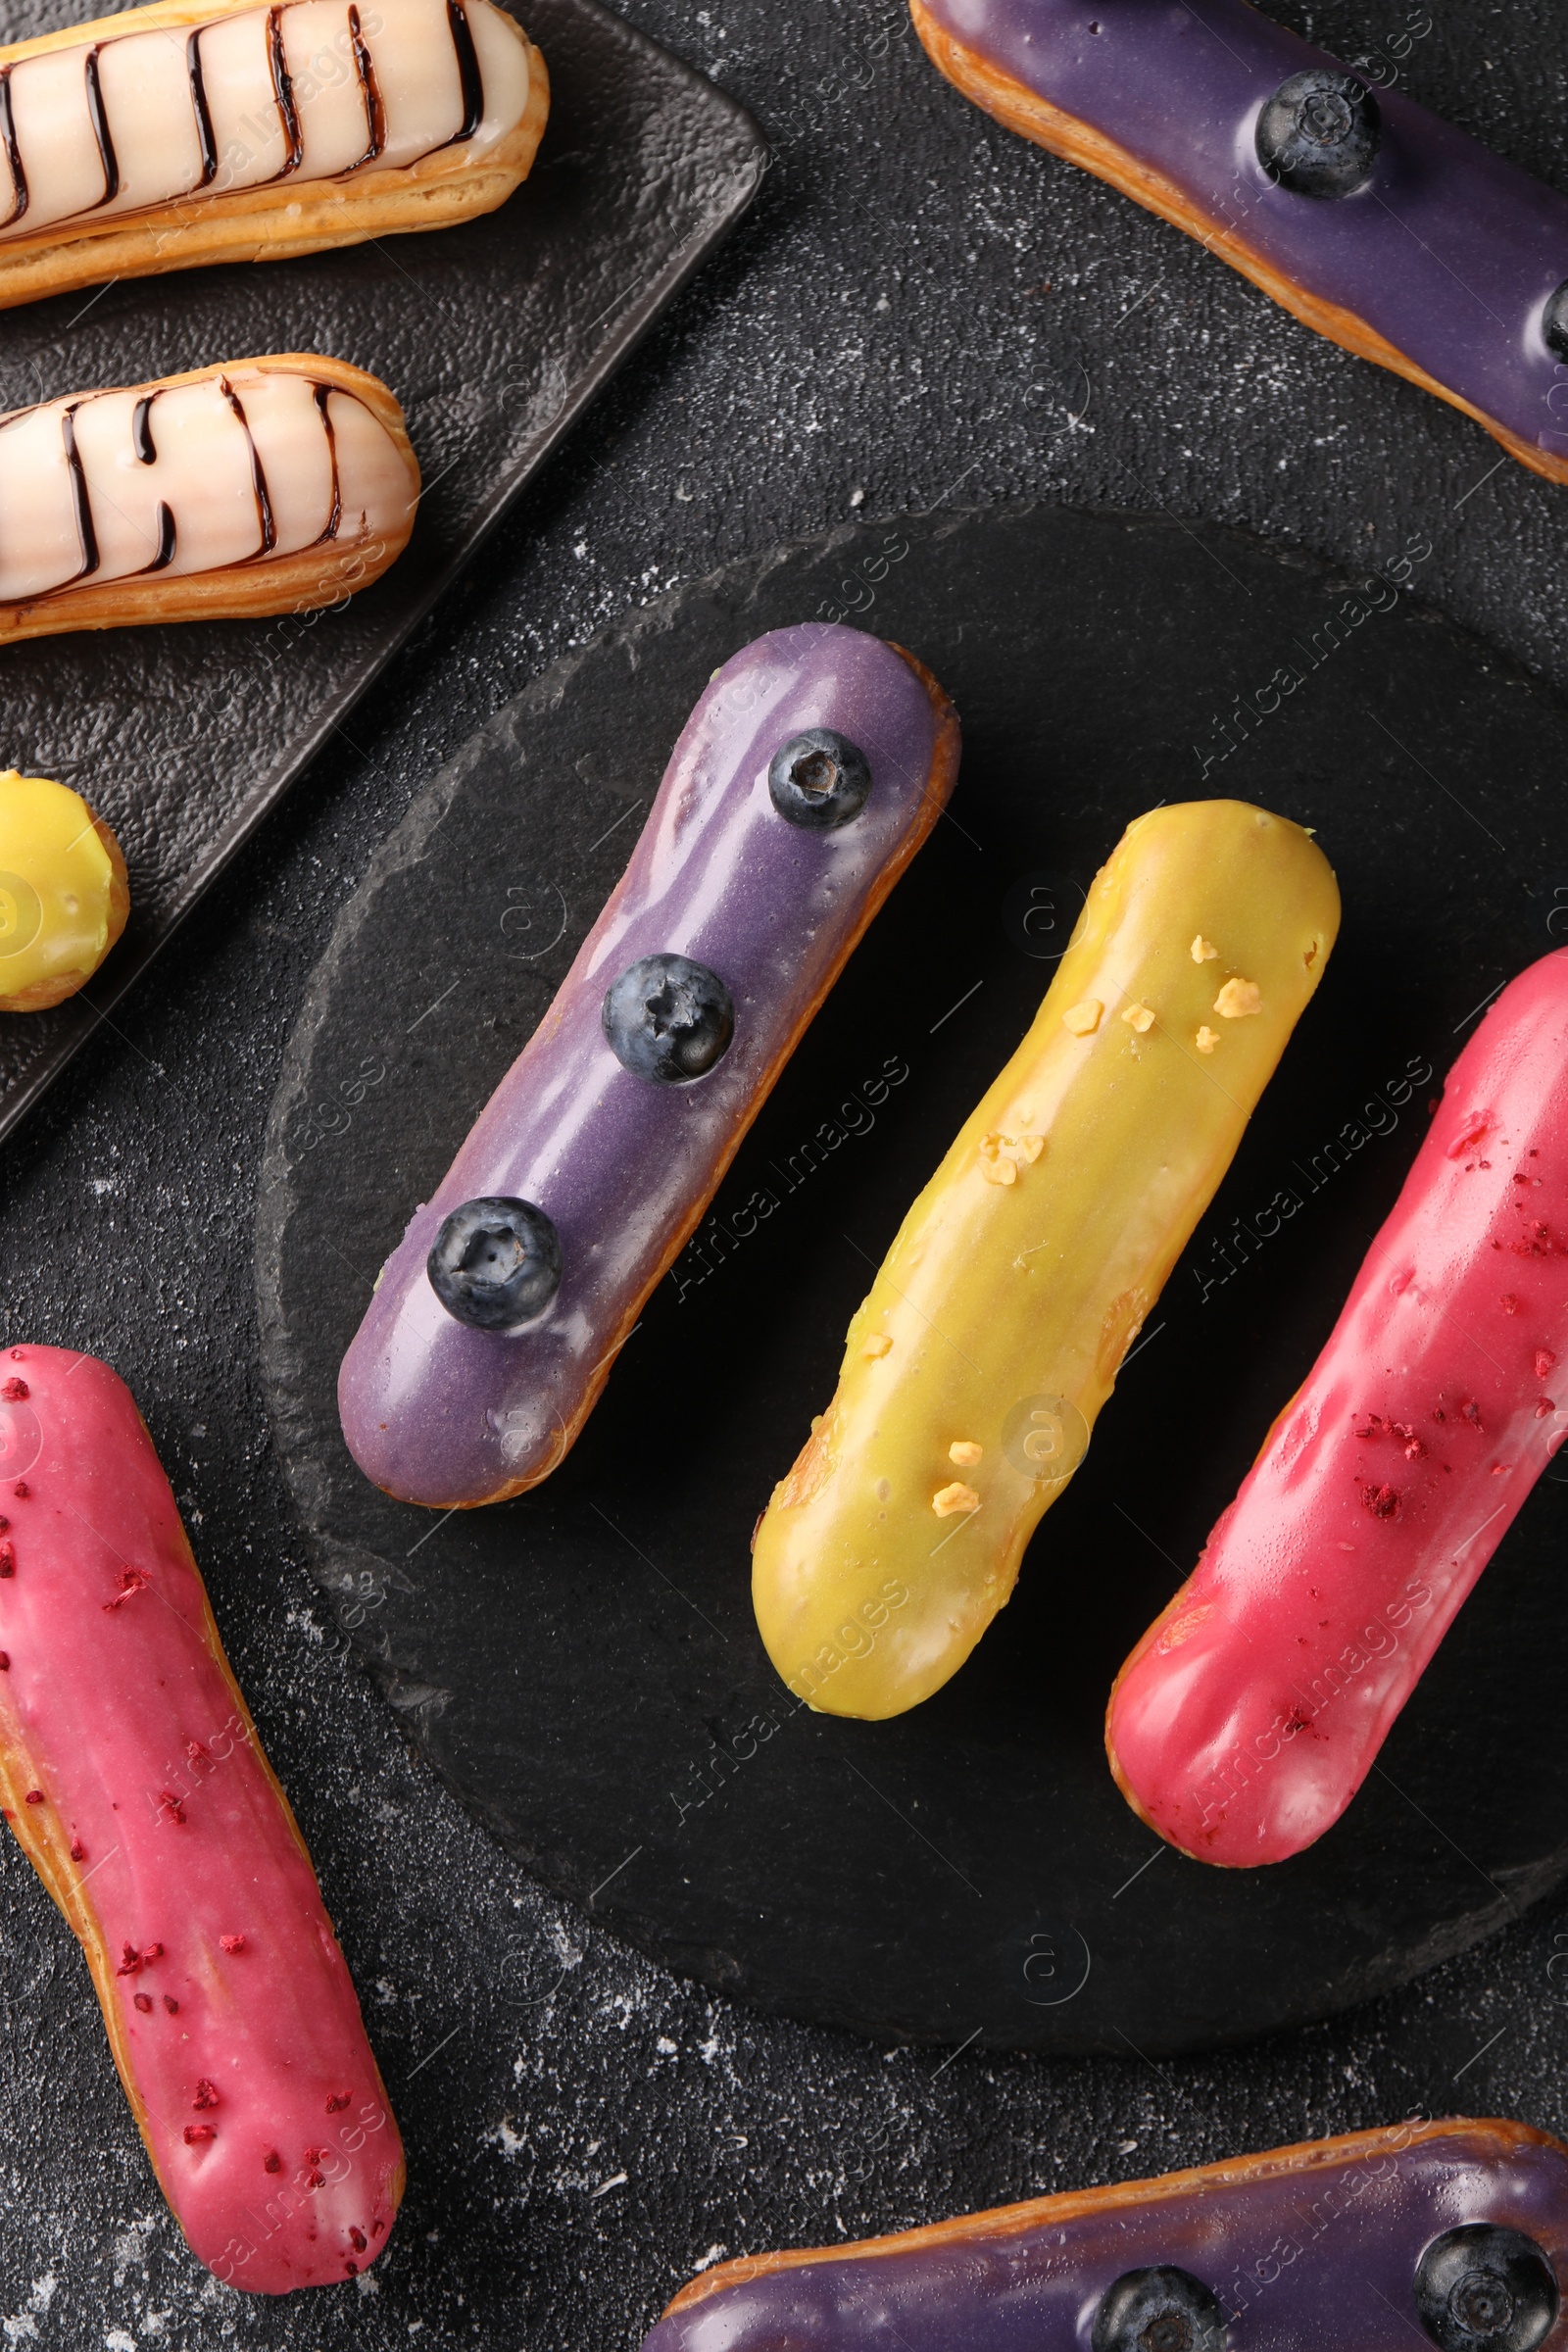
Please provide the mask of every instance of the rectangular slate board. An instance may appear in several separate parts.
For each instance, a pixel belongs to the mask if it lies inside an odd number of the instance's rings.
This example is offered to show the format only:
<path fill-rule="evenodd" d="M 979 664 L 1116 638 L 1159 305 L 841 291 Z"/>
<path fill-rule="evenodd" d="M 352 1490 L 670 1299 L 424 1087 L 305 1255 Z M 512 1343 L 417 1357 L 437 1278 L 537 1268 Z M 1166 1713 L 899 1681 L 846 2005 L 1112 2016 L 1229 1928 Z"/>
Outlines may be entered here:
<path fill-rule="evenodd" d="M 118 283 L 0 314 L 0 412 L 72 390 L 135 382 L 210 363 L 288 350 L 321 350 L 377 372 L 402 400 L 426 485 L 411 546 L 385 578 L 344 610 L 318 616 L 83 633 L 24 644 L 0 652 L 0 764 L 69 780 L 117 830 L 128 860 L 133 908 L 124 938 L 87 990 L 46 1014 L 0 1016 L 0 1138 L 38 1099 L 377 675 L 586 405 L 754 196 L 768 160 L 758 126 L 734 101 L 593 0 L 514 0 L 552 75 L 552 116 L 532 177 L 497 214 L 451 230 L 394 238 L 293 262 L 206 270 Z M 0 9 L 0 38 L 15 39 L 95 14 L 93 0 L 14 0 Z"/>

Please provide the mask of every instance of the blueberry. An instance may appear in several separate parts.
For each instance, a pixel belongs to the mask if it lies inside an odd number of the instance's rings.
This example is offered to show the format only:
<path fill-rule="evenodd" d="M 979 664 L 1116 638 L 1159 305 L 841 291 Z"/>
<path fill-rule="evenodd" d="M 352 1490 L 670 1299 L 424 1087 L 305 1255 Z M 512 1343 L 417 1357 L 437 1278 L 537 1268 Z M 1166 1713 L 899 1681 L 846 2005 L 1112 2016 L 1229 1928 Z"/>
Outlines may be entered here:
<path fill-rule="evenodd" d="M 607 1041 L 623 1066 L 637 1075 L 664 1083 L 686 1083 L 704 1075 L 717 1063 L 732 1040 L 735 1019 L 732 996 L 714 971 L 678 954 L 662 953 L 640 957 L 623 971 L 608 992 L 602 1007 L 602 1024 Z"/>
<path fill-rule="evenodd" d="M 1314 68 L 1290 76 L 1262 108 L 1256 130 L 1256 153 L 1263 170 L 1282 186 L 1307 197 L 1333 199 L 1355 193 L 1370 176 L 1382 140 L 1382 114 L 1369 88 L 1354 75 L 1334 69 Z"/>
<path fill-rule="evenodd" d="M 831 729 L 815 728 L 795 736 L 775 754 L 768 771 L 769 792 L 776 809 L 788 822 L 804 829 L 832 830 L 852 820 L 862 808 L 871 790 L 871 770 L 865 755 L 845 737 Z"/>
<path fill-rule="evenodd" d="M 1534 2352 L 1551 2328 L 1558 2309 L 1558 2285 L 1550 2264 L 1534 2240 L 1511 2229 L 1478 2223 L 1455 2228 L 1435 2238 L 1427 2247 L 1416 2270 L 1414 2289 L 1417 2312 L 1427 2333 L 1444 2352 Z"/>
<path fill-rule="evenodd" d="M 1174 2266 L 1159 2266 L 1127 2272 L 1108 2288 L 1096 2310 L 1092 2332 L 1092 2352 L 1224 2352 L 1225 2325 L 1222 2309 L 1214 2294 L 1192 2275 Z"/>
<path fill-rule="evenodd" d="M 482 1330 L 513 1330 L 537 1318 L 553 1300 L 562 1279 L 562 1252 L 555 1225 L 541 1209 L 523 1200 L 492 1197 L 468 1200 L 445 1218 L 426 1262 L 429 1281 L 444 1308 L 458 1321 Z"/>
<path fill-rule="evenodd" d="M 1543 319 L 1544 336 L 1548 348 L 1557 359 L 1568 363 L 1568 280 L 1557 288 L 1546 305 Z"/>

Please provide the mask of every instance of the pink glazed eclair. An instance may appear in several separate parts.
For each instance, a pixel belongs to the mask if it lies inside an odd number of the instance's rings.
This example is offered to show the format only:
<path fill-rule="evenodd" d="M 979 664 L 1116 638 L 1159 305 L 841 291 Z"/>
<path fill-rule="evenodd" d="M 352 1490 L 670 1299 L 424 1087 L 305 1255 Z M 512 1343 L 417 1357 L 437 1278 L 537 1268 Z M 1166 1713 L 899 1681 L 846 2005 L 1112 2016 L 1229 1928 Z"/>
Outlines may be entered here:
<path fill-rule="evenodd" d="M 401 2141 L 307 1850 L 228 1665 L 169 1484 L 128 1389 L 108 1365 L 80 1352 L 26 1345 L 0 1354 L 0 1807 L 84 1949 L 122 2081 L 164 2193 L 194 2254 L 223 2282 L 261 2294 L 340 2281 L 366 2269 L 385 2242 L 405 2181 Z"/>
<path fill-rule="evenodd" d="M 1195 1570 L 1122 1666 L 1106 1714 L 1106 1748 L 1118 1785 L 1142 1819 L 1183 1852 L 1219 1866 L 1250 1869 L 1301 1853 L 1341 1818 L 1481 1574 L 1568 1434 L 1568 948 L 1536 961 L 1504 988 L 1459 1054 L 1407 1178 L 1310 1373 L 1282 1410 Z"/>

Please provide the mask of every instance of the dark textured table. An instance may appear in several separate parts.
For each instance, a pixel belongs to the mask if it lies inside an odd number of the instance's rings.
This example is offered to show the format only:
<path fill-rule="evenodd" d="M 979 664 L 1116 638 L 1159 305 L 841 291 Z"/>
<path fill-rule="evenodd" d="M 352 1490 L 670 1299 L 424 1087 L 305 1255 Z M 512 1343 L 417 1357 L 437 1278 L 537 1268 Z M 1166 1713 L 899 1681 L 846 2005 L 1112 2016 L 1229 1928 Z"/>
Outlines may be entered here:
<path fill-rule="evenodd" d="M 0 2124 L 4 2152 L 0 2322 L 7 2344 L 213 2352 L 219 2347 L 630 2347 L 677 2281 L 713 2254 L 885 2229 L 1034 2190 L 1114 2179 L 1425 2109 L 1514 2113 L 1554 2130 L 1568 2124 L 1553 2061 L 1568 2058 L 1568 1900 L 1557 1896 L 1500 1938 L 1340 2024 L 1210 2060 L 1045 2062 L 882 2049 L 760 2019 L 661 1974 L 533 1888 L 411 1758 L 394 1718 L 327 1628 L 286 1510 L 257 1388 L 250 1250 L 260 1141 L 287 1028 L 337 909 L 419 780 L 556 654 L 672 581 L 840 519 L 1030 493 L 1234 521 L 1360 565 L 1430 533 L 1425 595 L 1564 687 L 1563 496 L 1517 471 L 1462 418 L 1318 342 L 1175 233 L 987 124 L 935 79 L 890 6 L 690 9 L 639 0 L 638 21 L 710 69 L 759 112 L 779 158 L 756 215 L 686 297 L 399 666 L 123 1010 L 5 1152 L 0 1208 L 4 1333 L 93 1347 L 131 1375 L 183 1503 L 231 1654 L 313 1847 L 411 2148 L 410 2198 L 386 2258 L 360 2285 L 268 2308 L 221 2290 L 191 2263 L 154 2186 L 113 2075 L 78 1954 L 15 1846 L 0 1847 Z M 1480 0 L 1454 0 L 1401 65 L 1406 86 L 1528 166 L 1568 185 L 1568 22 L 1512 27 Z M 1405 0 L 1281 11 L 1332 47 L 1386 52 L 1405 29 Z M 1157 1872 L 1136 1932 L 1158 1946 Z"/>

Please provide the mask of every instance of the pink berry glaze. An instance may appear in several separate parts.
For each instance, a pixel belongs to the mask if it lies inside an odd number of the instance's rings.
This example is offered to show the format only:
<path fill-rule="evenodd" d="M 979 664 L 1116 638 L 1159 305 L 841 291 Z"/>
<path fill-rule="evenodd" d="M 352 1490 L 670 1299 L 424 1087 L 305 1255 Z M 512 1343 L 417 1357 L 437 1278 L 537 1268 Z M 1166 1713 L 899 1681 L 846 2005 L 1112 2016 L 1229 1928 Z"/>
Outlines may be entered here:
<path fill-rule="evenodd" d="M 404 2187 L 402 2145 L 307 1850 L 228 1666 L 172 1493 L 129 1391 L 109 1366 L 77 1351 L 26 1346 L 0 1354 L 0 1799 L 7 1818 L 86 1952 L 119 2071 L 163 2190 L 195 2255 L 223 2281 L 262 2294 L 340 2281 L 366 2269 L 385 2242 Z"/>
<path fill-rule="evenodd" d="M 1498 999 L 1454 1065 L 1425 1142 L 1314 1368 L 1281 1416 L 1194 1573 L 1128 1659 L 1112 1692 L 1105 1735 L 1113 1772 L 1133 1807 L 1167 1840 L 1197 1858 L 1235 1868 L 1279 1861 L 1303 1850 L 1341 1817 L 1475 1582 L 1568 1431 L 1568 949 L 1531 965 Z"/>

